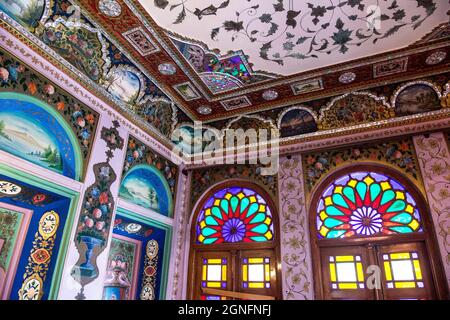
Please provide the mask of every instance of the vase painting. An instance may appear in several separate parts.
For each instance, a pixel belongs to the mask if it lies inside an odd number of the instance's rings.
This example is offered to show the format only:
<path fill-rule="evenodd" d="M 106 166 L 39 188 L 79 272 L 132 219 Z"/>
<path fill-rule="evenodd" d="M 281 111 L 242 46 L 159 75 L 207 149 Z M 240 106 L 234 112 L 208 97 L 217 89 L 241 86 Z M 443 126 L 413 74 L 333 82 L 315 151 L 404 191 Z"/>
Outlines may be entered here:
<path fill-rule="evenodd" d="M 160 171 L 155 167 L 147 165 L 140 165 L 142 166 L 137 166 L 130 170 L 122 181 L 119 192 L 119 197 L 144 208 L 150 209 L 167 216 L 171 214 L 172 210 L 172 198 L 169 185 L 166 180 L 162 175 Z"/>
<path fill-rule="evenodd" d="M 76 162 L 75 153 L 71 143 L 71 139 L 62 124 L 51 114 L 39 106 L 27 101 L 22 101 L 14 99 L 1 99 L 0 120 L 0 150 L 4 151 L 40 166 L 71 178 L 76 178 Z"/>
<path fill-rule="evenodd" d="M 44 13 L 45 5 L 45 0 L 2 0 L 0 3 L 0 9 L 2 10 L 20 23 L 28 27 L 35 28 L 38 24 L 40 20 Z"/>

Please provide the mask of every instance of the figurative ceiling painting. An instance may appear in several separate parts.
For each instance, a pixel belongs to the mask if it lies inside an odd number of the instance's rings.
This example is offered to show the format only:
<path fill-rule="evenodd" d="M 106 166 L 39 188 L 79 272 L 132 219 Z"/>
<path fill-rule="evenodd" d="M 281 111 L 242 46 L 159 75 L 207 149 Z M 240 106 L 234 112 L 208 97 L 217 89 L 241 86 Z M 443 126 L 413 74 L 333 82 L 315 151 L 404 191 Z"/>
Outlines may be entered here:
<path fill-rule="evenodd" d="M 30 28 L 34 28 L 37 27 L 39 22 L 47 9 L 47 1 L 43 0 L 4 0 L 0 2 L 0 8 L 10 15 L 14 17 L 21 23 Z"/>
<path fill-rule="evenodd" d="M 441 108 L 441 104 L 440 97 L 441 95 L 439 91 L 435 90 L 435 88 L 428 83 L 424 82 L 417 82 L 417 83 L 406 86 L 402 89 L 394 96 L 395 112 L 397 116 L 403 116 L 410 115 L 438 110 Z"/>
<path fill-rule="evenodd" d="M 280 137 L 287 137 L 294 136 L 317 131 L 317 127 L 316 120 L 312 113 L 300 107 L 300 108 L 293 107 L 293 108 L 287 110 L 282 115 L 279 121 Z"/>
<path fill-rule="evenodd" d="M 82 169 L 81 154 L 76 138 L 60 115 L 40 101 L 23 96 L 13 94 L 1 93 L 0 99 L 2 107 L 0 111 L 0 149 L 38 165 L 74 179 L 80 179 Z"/>

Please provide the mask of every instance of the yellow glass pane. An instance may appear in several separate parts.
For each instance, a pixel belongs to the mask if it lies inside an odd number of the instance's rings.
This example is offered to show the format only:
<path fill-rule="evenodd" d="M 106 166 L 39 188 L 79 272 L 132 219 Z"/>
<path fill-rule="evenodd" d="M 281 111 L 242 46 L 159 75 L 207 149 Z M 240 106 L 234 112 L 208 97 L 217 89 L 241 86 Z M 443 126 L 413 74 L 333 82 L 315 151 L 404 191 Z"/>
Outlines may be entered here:
<path fill-rule="evenodd" d="M 357 284 L 355 283 L 339 283 L 338 285 L 339 289 L 357 289 Z"/>
<path fill-rule="evenodd" d="M 205 238 L 203 235 L 199 235 L 198 239 L 200 243 L 204 243 L 203 242 Z"/>
<path fill-rule="evenodd" d="M 343 187 L 341 186 L 336 186 L 334 190 L 334 193 L 342 194 Z"/>
<path fill-rule="evenodd" d="M 417 228 L 419 227 L 419 224 L 417 220 L 415 219 L 413 219 L 411 223 L 409 225 L 414 231 L 418 229 Z"/>
<path fill-rule="evenodd" d="M 252 282 L 251 282 L 248 284 L 249 288 L 264 288 L 264 283 Z"/>
<path fill-rule="evenodd" d="M 405 211 L 411 214 L 414 212 L 414 208 L 409 204 L 408 204 L 405 209 Z"/>
<path fill-rule="evenodd" d="M 320 216 L 321 221 L 324 221 L 328 216 L 325 211 L 321 211 L 319 216 Z"/>
<path fill-rule="evenodd" d="M 263 258 L 250 258 L 248 259 L 249 263 L 256 263 L 260 264 L 258 263 L 263 263 Z"/>
<path fill-rule="evenodd" d="M 369 186 L 374 182 L 374 178 L 373 180 L 370 176 L 367 176 L 363 181 Z"/>
<path fill-rule="evenodd" d="M 248 281 L 248 271 L 247 271 L 248 269 L 246 264 L 244 264 L 242 268 L 243 268 L 243 281 L 246 281 L 244 282 Z"/>
<path fill-rule="evenodd" d="M 219 206 L 220 204 L 220 199 L 216 199 L 214 202 L 214 206 Z"/>
<path fill-rule="evenodd" d="M 251 203 L 257 202 L 256 201 L 256 197 L 254 196 L 250 196 L 249 199 Z"/>
<path fill-rule="evenodd" d="M 380 184 L 382 188 L 383 192 L 384 191 L 388 189 L 391 189 L 391 186 L 389 182 L 385 181 L 386 182 L 381 182 Z"/>
<path fill-rule="evenodd" d="M 270 225 L 271 221 L 271 218 L 269 217 L 267 217 L 264 222 L 264 224 L 269 225 Z"/>
<path fill-rule="evenodd" d="M 410 259 L 410 254 L 408 253 L 391 253 L 390 256 L 390 258 L 394 260 L 405 259 Z"/>
<path fill-rule="evenodd" d="M 339 262 L 343 262 L 354 261 L 354 257 L 352 256 L 336 256 L 336 261 Z"/>
<path fill-rule="evenodd" d="M 226 281 L 227 279 L 227 267 L 226 265 L 222 265 L 222 281 Z"/>
<path fill-rule="evenodd" d="M 245 196 L 241 191 L 237 196 L 239 199 L 243 199 Z"/>
<path fill-rule="evenodd" d="M 405 199 L 405 195 L 404 192 L 400 191 L 396 191 L 396 197 L 397 199 L 401 199 L 403 200 Z"/>
<path fill-rule="evenodd" d="M 203 265 L 202 272 L 202 280 L 205 281 L 207 280 L 206 275 L 207 273 L 206 272 L 207 266 L 205 265 Z"/>
<path fill-rule="evenodd" d="M 260 204 L 259 209 L 260 212 L 266 212 L 266 206 L 262 204 Z"/>
<path fill-rule="evenodd" d="M 336 268 L 334 263 L 330 263 L 329 267 L 330 269 L 330 277 L 332 282 L 336 282 L 337 279 L 336 274 Z"/>
<path fill-rule="evenodd" d="M 208 264 L 221 264 L 222 262 L 222 260 L 220 259 L 208 259 Z"/>
<path fill-rule="evenodd" d="M 205 221 L 201 221 L 200 226 L 203 230 L 204 227 L 206 227 L 206 222 Z"/>
<path fill-rule="evenodd" d="M 420 265 L 419 260 L 413 260 L 413 262 L 416 278 L 417 280 L 421 280 L 422 279 L 422 275 Z"/>
<path fill-rule="evenodd" d="M 271 231 L 269 230 L 265 235 L 265 237 L 269 240 L 271 240 L 273 236 Z"/>
<path fill-rule="evenodd" d="M 358 280 L 359 282 L 363 282 L 364 280 L 364 275 L 362 265 L 362 263 L 357 263 L 357 274 Z"/>
<path fill-rule="evenodd" d="M 232 194 L 228 193 L 224 196 L 225 199 L 230 200 L 230 199 L 232 196 Z"/>
<path fill-rule="evenodd" d="M 392 276 L 391 269 L 389 261 L 385 261 L 384 263 L 384 267 L 386 276 L 386 280 L 391 281 L 392 281 Z"/>
<path fill-rule="evenodd" d="M 265 281 L 270 281 L 270 266 L 267 264 L 265 264 Z"/>
<path fill-rule="evenodd" d="M 211 209 L 209 208 L 205 210 L 205 215 L 207 216 L 211 215 Z"/>
<path fill-rule="evenodd" d="M 357 182 L 357 181 L 353 179 L 349 181 L 348 184 L 350 187 L 354 188 L 356 186 Z"/>
<path fill-rule="evenodd" d="M 333 204 L 332 200 L 330 196 L 329 196 L 325 198 L 325 205 L 328 206 Z"/>
<path fill-rule="evenodd" d="M 415 288 L 415 282 L 395 282 L 395 288 Z"/>
<path fill-rule="evenodd" d="M 324 226 L 323 225 L 319 231 L 321 235 L 325 237 L 327 234 L 329 230 L 329 229 Z"/>
<path fill-rule="evenodd" d="M 219 288 L 221 287 L 221 283 L 219 282 L 207 282 L 207 287 L 214 288 Z"/>

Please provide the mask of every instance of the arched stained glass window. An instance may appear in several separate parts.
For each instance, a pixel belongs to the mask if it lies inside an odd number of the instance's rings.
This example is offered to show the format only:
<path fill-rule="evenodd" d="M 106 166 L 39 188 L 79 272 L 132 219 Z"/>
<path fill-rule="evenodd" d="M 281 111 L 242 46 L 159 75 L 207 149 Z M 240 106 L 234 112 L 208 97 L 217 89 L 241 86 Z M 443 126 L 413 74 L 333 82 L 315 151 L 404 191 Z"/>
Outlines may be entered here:
<path fill-rule="evenodd" d="M 401 234 L 422 231 L 419 214 L 415 200 L 402 185 L 393 179 L 382 174 L 371 172 L 355 172 L 338 178 L 326 188 L 319 202 L 317 213 L 317 229 L 319 238 L 347 238 L 355 236 L 363 236 Z"/>
<path fill-rule="evenodd" d="M 236 243 L 243 242 L 247 243 L 256 242 L 264 242 L 273 240 L 273 226 L 272 215 L 269 207 L 264 198 L 252 189 L 239 187 L 229 187 L 218 191 L 205 202 L 198 216 L 196 229 L 197 237 L 197 243 L 202 244 Z"/>

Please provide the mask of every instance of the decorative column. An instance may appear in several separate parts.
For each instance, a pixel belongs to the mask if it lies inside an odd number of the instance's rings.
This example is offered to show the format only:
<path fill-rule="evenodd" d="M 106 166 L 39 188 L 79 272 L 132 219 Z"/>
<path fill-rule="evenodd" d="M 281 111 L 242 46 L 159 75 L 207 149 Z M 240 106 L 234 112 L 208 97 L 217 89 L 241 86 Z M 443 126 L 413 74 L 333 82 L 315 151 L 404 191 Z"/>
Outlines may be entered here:
<path fill-rule="evenodd" d="M 450 192 L 450 154 L 446 136 L 442 133 L 434 133 L 427 136 L 415 136 L 413 139 L 423 179 L 424 185 L 435 230 L 444 267 L 448 285 L 450 286 Z"/>
<path fill-rule="evenodd" d="M 104 114 L 100 120 L 98 127 L 91 157 L 87 170 L 84 187 L 84 192 L 81 196 L 77 211 L 79 212 L 76 225 L 71 235 L 72 242 L 68 250 L 62 277 L 59 299 L 85 299 L 96 300 L 102 298 L 103 284 L 106 273 L 107 261 L 116 206 L 125 151 L 125 143 L 124 139 L 127 135 L 127 130 L 119 124 L 118 120 L 113 120 Z"/>
<path fill-rule="evenodd" d="M 314 299 L 312 280 L 312 268 L 307 210 L 306 209 L 303 176 L 302 161 L 300 155 L 296 155 L 289 158 L 281 158 L 278 176 L 280 230 L 282 281 L 283 299 L 288 300 L 307 300 Z"/>

